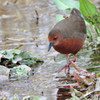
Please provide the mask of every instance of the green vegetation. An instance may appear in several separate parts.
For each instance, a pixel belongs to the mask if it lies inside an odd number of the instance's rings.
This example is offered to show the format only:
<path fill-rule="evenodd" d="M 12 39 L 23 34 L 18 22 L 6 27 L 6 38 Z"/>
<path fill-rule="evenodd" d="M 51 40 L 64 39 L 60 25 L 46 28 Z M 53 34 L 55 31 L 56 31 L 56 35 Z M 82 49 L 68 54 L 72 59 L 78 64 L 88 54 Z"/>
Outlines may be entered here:
<path fill-rule="evenodd" d="M 11 50 L 6 50 L 0 51 L 1 58 L 0 59 L 1 59 L 0 64 L 1 65 L 6 66 L 8 68 L 12 68 L 19 65 L 26 65 L 30 67 L 34 67 L 38 66 L 38 65 L 43 63 L 43 61 L 40 57 L 29 54 L 26 52 L 16 49 L 9 49 Z"/>
<path fill-rule="evenodd" d="M 9 80 L 20 80 L 29 78 L 29 76 L 34 74 L 34 67 L 36 67 L 41 64 L 43 63 L 43 61 L 40 57 L 36 56 L 31 56 L 33 55 L 29 54 L 26 52 L 16 49 L 8 49 L 10 50 L 6 50 L 0 51 L 0 60 L 1 58 L 0 63 L 0 65 L 2 65 L 8 68 L 10 68 L 9 76 Z"/>

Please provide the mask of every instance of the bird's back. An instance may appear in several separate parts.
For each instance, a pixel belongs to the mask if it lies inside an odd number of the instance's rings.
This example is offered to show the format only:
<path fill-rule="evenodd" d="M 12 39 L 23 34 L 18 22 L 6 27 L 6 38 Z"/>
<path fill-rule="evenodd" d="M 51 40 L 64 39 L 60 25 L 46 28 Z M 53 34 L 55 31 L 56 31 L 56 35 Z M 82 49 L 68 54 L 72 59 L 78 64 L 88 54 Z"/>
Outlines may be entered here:
<path fill-rule="evenodd" d="M 86 28 L 84 20 L 81 16 L 80 12 L 76 9 L 73 9 L 71 13 L 70 17 L 64 19 L 57 23 L 54 27 L 51 32 L 51 35 L 53 33 L 54 35 L 54 31 L 56 34 L 56 31 L 62 34 L 64 38 L 74 38 L 85 39 L 86 35 Z"/>

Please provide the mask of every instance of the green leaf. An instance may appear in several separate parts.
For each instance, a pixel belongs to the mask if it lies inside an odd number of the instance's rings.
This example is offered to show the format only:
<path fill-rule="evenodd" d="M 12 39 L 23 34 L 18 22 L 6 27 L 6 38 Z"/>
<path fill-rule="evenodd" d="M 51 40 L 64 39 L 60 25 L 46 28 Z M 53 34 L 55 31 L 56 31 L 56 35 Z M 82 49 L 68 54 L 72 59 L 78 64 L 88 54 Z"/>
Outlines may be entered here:
<path fill-rule="evenodd" d="M 3 50 L 3 52 L 7 53 L 11 53 L 14 54 L 12 53 L 19 54 L 21 53 L 21 50 L 15 49 L 11 49 L 7 50 Z"/>
<path fill-rule="evenodd" d="M 86 70 L 90 72 L 99 71 L 100 73 L 100 67 L 94 67 L 93 68 L 89 68 Z"/>
<path fill-rule="evenodd" d="M 42 61 L 43 62 L 42 58 L 38 56 L 36 56 L 30 55 L 31 60 L 38 61 Z"/>
<path fill-rule="evenodd" d="M 16 56 L 12 59 L 12 63 L 16 64 L 18 62 L 22 60 L 22 57 L 18 56 Z"/>
<path fill-rule="evenodd" d="M 64 19 L 63 15 L 59 14 L 56 15 L 56 20 L 59 21 L 63 19 Z"/>
<path fill-rule="evenodd" d="M 30 55 L 26 52 L 21 52 L 20 55 L 23 59 L 29 59 L 30 57 Z"/>
<path fill-rule="evenodd" d="M 12 80 L 20 80 L 27 79 L 31 74 L 32 73 L 33 73 L 30 67 L 29 67 L 25 65 L 18 65 L 20 66 L 16 66 L 10 69 L 9 75 L 9 79 Z"/>
<path fill-rule="evenodd" d="M 10 49 L 8 50 L 4 50 L 0 52 L 0 59 L 2 59 L 2 62 L 0 62 L 2 65 L 7 66 L 9 67 L 7 68 L 11 68 L 20 64 L 22 64 L 27 65 L 31 67 L 39 65 L 43 63 L 42 57 L 41 59 L 39 56 L 35 56 L 24 51 L 23 51 L 16 49 Z"/>
<path fill-rule="evenodd" d="M 82 14 L 86 20 L 87 21 L 93 25 L 100 23 L 100 15 L 96 8 L 96 6 L 87 0 L 79 0 L 80 4 L 80 9 Z"/>
<path fill-rule="evenodd" d="M 22 64 L 26 65 L 31 66 L 36 64 L 36 61 L 30 60 L 23 60 L 23 62 L 22 60 L 20 64 Z"/>
<path fill-rule="evenodd" d="M 46 99 L 48 98 L 43 96 L 38 99 L 40 100 L 48 100 Z"/>
<path fill-rule="evenodd" d="M 21 52 L 21 50 L 15 49 L 11 49 L 6 51 L 9 53 L 20 54 Z"/>
<path fill-rule="evenodd" d="M 25 98 L 24 96 L 22 100 L 35 100 L 33 98 L 35 97 L 32 96 L 25 96 Z"/>
<path fill-rule="evenodd" d="M 20 75 L 27 74 L 31 69 L 31 68 L 25 65 L 21 65 L 17 66 L 10 69 L 18 74 L 16 75 Z"/>
<path fill-rule="evenodd" d="M 35 96 L 33 100 L 39 100 L 39 97 L 37 96 Z"/>
<path fill-rule="evenodd" d="M 79 9 L 79 1 L 77 0 L 61 0 L 59 1 L 64 2 L 62 3 L 68 6 L 67 10 L 69 7 L 71 9 L 75 8 Z"/>
<path fill-rule="evenodd" d="M 80 2 L 80 9 L 84 17 L 85 15 L 85 17 L 93 15 L 98 14 L 98 12 L 94 4 L 93 4 L 87 0 L 79 0 Z"/>
<path fill-rule="evenodd" d="M 14 57 L 12 53 L 7 53 L 9 54 L 4 55 L 3 58 L 10 59 L 12 59 Z"/>
<path fill-rule="evenodd" d="M 61 10 L 64 10 L 70 8 L 68 6 L 64 4 L 61 0 L 53 0 L 56 5 L 57 8 Z"/>
<path fill-rule="evenodd" d="M 75 8 L 79 9 L 79 2 L 74 0 L 53 0 L 56 5 L 57 8 L 61 10 L 63 10 Z"/>
<path fill-rule="evenodd" d="M 1 50 L 3 51 L 0 51 L 0 54 L 2 54 L 6 51 L 5 50 Z"/>

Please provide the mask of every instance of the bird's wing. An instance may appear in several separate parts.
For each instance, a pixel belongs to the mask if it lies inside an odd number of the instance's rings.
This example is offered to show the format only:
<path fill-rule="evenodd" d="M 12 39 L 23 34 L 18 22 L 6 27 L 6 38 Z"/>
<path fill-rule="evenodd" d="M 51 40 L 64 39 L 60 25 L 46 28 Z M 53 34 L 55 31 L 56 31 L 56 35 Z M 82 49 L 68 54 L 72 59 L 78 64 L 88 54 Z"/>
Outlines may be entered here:
<path fill-rule="evenodd" d="M 55 30 L 59 30 L 59 31 L 63 36 L 65 38 L 74 38 L 72 37 L 79 38 L 83 38 L 84 35 L 85 37 L 86 32 L 86 28 L 85 23 L 82 17 L 76 18 L 74 17 L 76 16 L 74 16 L 64 19 L 56 24 L 54 27 Z"/>

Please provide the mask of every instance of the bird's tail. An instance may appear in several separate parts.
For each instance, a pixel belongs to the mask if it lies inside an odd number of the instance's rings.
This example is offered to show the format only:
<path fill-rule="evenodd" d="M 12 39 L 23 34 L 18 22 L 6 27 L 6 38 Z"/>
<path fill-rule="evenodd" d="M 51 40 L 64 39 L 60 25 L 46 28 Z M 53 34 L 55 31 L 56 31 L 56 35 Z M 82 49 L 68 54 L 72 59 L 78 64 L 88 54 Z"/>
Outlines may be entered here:
<path fill-rule="evenodd" d="M 75 8 L 73 8 L 71 12 L 71 15 L 76 15 L 76 14 L 80 16 L 81 16 L 81 14 L 79 10 Z"/>

